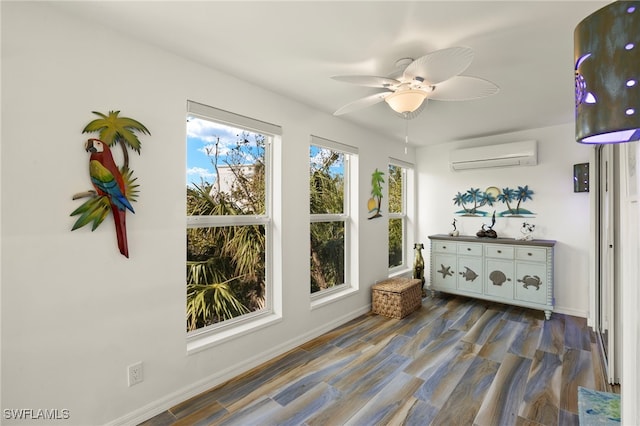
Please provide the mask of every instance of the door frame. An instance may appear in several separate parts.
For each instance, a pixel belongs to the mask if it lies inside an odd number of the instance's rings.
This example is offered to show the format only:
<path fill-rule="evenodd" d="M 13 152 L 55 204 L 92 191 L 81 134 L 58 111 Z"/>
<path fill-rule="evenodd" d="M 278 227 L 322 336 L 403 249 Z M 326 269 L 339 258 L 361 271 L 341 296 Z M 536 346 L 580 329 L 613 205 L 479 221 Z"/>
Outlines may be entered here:
<path fill-rule="evenodd" d="M 591 258 L 593 267 L 590 273 L 592 301 L 590 305 L 591 314 L 590 323 L 596 334 L 606 361 L 606 376 L 610 384 L 620 383 L 620 326 L 620 299 L 619 282 L 620 276 L 619 247 L 619 180 L 616 172 L 619 168 L 619 147 L 615 145 L 597 145 L 593 151 L 592 158 L 594 167 L 590 169 L 591 211 Z"/>

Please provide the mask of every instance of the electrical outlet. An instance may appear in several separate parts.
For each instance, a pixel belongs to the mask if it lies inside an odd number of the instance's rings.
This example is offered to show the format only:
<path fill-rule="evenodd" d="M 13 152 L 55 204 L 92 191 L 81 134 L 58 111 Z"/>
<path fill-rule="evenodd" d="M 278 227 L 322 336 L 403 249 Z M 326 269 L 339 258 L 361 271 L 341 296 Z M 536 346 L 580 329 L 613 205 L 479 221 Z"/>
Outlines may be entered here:
<path fill-rule="evenodd" d="M 143 382 L 143 365 L 142 361 L 133 364 L 128 366 L 127 373 L 128 371 L 128 386 L 130 387 L 139 383 Z"/>

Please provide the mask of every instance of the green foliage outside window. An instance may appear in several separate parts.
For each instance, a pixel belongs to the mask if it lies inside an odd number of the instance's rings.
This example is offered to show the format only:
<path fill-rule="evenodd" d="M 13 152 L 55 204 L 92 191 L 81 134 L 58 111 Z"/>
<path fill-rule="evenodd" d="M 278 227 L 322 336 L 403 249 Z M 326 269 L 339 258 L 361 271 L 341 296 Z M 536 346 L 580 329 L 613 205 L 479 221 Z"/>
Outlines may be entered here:
<path fill-rule="evenodd" d="M 389 213 L 403 213 L 403 171 L 402 167 L 394 165 L 389 165 L 388 178 L 388 191 Z M 403 219 L 399 218 L 389 218 L 389 268 L 402 265 L 403 259 Z"/>
<path fill-rule="evenodd" d="M 344 222 L 317 222 L 311 224 L 311 293 L 313 293 L 344 283 L 345 279 L 344 274 L 344 260 L 345 256 L 344 247 Z"/>
<path fill-rule="evenodd" d="M 402 265 L 403 261 L 403 251 L 402 242 L 403 226 L 402 219 L 394 218 L 389 219 L 389 268 L 390 268 Z"/>
<path fill-rule="evenodd" d="M 311 293 L 321 291 L 345 282 L 345 222 L 340 220 L 312 221 L 310 228 L 310 245 Z M 310 214 L 340 214 L 344 212 L 344 197 L 345 191 L 344 168 L 345 154 L 325 148 L 312 146 L 310 150 Z"/>
<path fill-rule="evenodd" d="M 265 269 L 266 237 L 265 226 L 260 224 L 249 225 L 189 227 L 187 231 L 187 330 L 191 331 L 248 313 L 258 311 L 265 308 Z M 206 149 L 215 173 L 212 179 L 202 179 L 201 183 L 187 185 L 187 216 L 218 216 L 261 215 L 265 213 L 265 137 L 257 134 L 240 133 L 233 148 L 221 150 L 220 139 Z"/>

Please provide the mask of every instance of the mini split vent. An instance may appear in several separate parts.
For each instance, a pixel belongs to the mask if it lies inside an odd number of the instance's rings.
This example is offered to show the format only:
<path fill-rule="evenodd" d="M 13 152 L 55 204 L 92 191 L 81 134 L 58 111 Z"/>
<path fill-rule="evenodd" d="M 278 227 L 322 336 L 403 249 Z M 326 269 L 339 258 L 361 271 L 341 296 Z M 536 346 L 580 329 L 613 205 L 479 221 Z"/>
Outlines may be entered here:
<path fill-rule="evenodd" d="M 460 149 L 451 151 L 450 156 L 450 166 L 453 171 L 461 170 L 516 166 L 530 166 L 537 165 L 537 144 L 535 140 L 494 145 Z"/>

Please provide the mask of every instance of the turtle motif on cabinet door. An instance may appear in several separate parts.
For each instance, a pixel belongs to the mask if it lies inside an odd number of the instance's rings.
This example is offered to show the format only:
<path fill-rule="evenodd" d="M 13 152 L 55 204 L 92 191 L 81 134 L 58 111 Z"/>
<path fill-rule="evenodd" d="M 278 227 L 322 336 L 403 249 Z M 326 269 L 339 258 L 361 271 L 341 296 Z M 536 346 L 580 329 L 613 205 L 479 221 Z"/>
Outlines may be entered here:
<path fill-rule="evenodd" d="M 536 275 L 532 276 L 528 275 L 526 275 L 521 279 L 516 280 L 523 283 L 523 287 L 527 290 L 529 286 L 535 286 L 537 291 L 539 288 L 542 283 L 540 277 Z"/>

